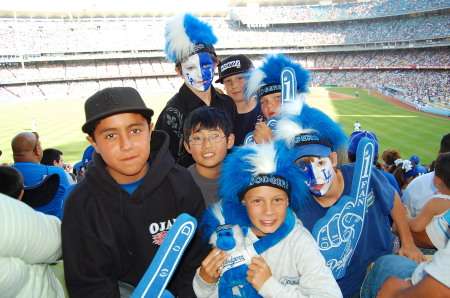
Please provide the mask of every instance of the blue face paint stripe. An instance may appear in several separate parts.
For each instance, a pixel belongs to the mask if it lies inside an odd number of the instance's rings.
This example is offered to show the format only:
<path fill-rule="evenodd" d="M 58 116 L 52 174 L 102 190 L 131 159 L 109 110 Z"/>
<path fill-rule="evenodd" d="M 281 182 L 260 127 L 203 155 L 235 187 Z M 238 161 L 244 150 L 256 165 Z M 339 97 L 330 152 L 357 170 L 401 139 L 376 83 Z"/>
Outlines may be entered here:
<path fill-rule="evenodd" d="M 201 52 L 199 53 L 198 54 L 199 58 L 199 62 L 202 74 L 202 80 L 206 82 L 202 85 L 204 85 L 204 89 L 207 90 L 210 86 L 212 82 L 214 75 L 214 61 L 210 54 L 210 53 L 205 52 Z M 206 65 L 210 65 L 206 67 L 205 68 Z"/>

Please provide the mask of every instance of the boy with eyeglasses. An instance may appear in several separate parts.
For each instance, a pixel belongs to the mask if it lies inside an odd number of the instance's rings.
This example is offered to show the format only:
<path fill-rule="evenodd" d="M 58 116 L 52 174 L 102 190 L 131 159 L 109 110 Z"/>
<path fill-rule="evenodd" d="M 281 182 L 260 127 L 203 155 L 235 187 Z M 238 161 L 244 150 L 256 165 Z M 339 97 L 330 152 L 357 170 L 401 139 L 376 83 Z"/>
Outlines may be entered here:
<path fill-rule="evenodd" d="M 201 107 L 190 114 L 187 118 L 184 124 L 184 144 L 185 148 L 192 156 L 196 163 L 192 165 L 188 168 L 197 184 L 201 188 L 206 205 L 218 202 L 217 187 L 217 183 L 222 163 L 228 151 L 234 144 L 235 137 L 231 130 L 232 126 L 230 120 L 224 112 L 218 109 L 209 107 Z"/>

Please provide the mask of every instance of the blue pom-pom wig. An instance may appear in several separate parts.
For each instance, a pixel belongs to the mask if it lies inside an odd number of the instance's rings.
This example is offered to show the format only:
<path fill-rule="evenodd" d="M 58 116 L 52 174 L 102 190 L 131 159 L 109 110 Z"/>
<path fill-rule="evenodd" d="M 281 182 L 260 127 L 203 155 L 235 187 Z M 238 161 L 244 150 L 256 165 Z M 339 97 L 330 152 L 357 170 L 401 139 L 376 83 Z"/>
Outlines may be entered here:
<path fill-rule="evenodd" d="M 308 93 L 308 86 L 310 79 L 310 74 L 308 70 L 304 69 L 301 65 L 294 62 L 283 54 L 275 54 L 266 56 L 262 66 L 251 71 L 246 74 L 247 83 L 245 92 L 246 94 L 246 99 L 256 95 L 258 99 L 265 95 L 277 92 L 281 92 L 281 73 L 285 67 L 289 67 L 294 70 L 297 83 L 297 93 Z"/>
<path fill-rule="evenodd" d="M 346 148 L 348 142 L 348 138 L 340 124 L 335 122 L 327 115 L 323 112 L 315 108 L 309 106 L 300 98 L 295 98 L 293 101 L 289 102 L 282 107 L 280 111 L 280 118 L 277 122 L 274 131 L 274 139 L 280 149 L 283 148 L 296 156 L 290 158 L 295 160 L 303 156 L 297 156 L 302 149 L 304 156 L 308 155 L 315 156 L 329 156 L 320 154 L 321 150 L 315 150 L 316 154 L 306 154 L 306 152 L 314 152 L 314 148 L 325 147 L 329 147 L 328 153 L 339 151 Z M 323 146 L 310 146 L 311 150 L 304 150 L 307 148 L 302 144 L 313 145 L 325 145 Z"/>
<path fill-rule="evenodd" d="M 184 13 L 173 18 L 166 24 L 165 33 L 166 44 L 165 45 L 165 52 L 169 61 L 176 63 L 182 62 L 192 55 L 201 52 L 209 52 L 216 55 L 213 45 L 217 42 L 217 37 L 213 34 L 212 26 L 207 23 L 200 20 L 195 16 L 188 13 Z"/>
<path fill-rule="evenodd" d="M 250 145 L 239 147 L 225 158 L 221 170 L 221 174 L 219 178 L 219 195 L 224 205 L 230 206 L 235 205 L 241 206 L 237 210 L 243 206 L 241 202 L 246 192 L 251 188 L 264 185 L 278 188 L 287 192 L 289 199 L 289 206 L 294 212 L 298 212 L 304 205 L 309 194 L 309 189 L 303 181 L 303 174 L 298 167 L 293 166 L 291 161 L 285 155 L 281 155 L 273 143 L 269 143 Z M 249 227 L 250 221 L 247 214 L 244 216 L 235 216 L 233 224 L 237 224 Z M 229 208 L 230 212 L 234 212 L 233 208 Z"/>

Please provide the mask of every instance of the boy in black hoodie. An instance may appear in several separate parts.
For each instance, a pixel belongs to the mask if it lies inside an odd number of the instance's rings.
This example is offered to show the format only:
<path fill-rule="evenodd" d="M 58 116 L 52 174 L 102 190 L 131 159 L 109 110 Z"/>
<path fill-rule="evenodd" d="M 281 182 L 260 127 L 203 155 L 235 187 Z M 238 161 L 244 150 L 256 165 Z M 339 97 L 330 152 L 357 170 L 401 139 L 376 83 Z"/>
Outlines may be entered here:
<path fill-rule="evenodd" d="M 152 131 L 151 119 L 153 111 L 147 108 L 138 92 L 134 88 L 121 87 L 105 89 L 94 94 L 85 103 L 86 122 L 81 129 L 90 136 L 86 138 L 94 146 L 93 160 L 87 166 L 85 178 L 75 186 L 65 205 L 62 233 L 65 276 L 68 290 L 71 297 L 117 297 L 130 294 L 134 289 L 144 274 L 177 216 L 184 212 L 199 219 L 205 208 L 202 193 L 187 170 L 177 165 L 169 150 L 169 136 L 163 131 Z M 195 272 L 208 252 L 195 237 L 185 253 L 170 283 L 168 288 L 175 296 L 186 297 L 194 297 L 192 282 Z"/>

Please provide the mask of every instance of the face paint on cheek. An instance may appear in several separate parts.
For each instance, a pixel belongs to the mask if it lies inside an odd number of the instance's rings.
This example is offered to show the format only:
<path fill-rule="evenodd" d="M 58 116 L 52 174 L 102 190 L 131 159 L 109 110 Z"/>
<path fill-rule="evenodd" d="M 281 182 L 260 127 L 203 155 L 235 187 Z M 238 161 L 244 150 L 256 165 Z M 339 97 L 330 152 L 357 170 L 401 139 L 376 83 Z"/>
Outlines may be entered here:
<path fill-rule="evenodd" d="M 198 54 L 200 59 L 200 63 L 202 74 L 202 80 L 204 81 L 203 86 L 204 84 L 204 90 L 208 90 L 212 83 L 214 75 L 214 61 L 210 53 L 204 52 L 202 52 Z"/>
<path fill-rule="evenodd" d="M 308 187 L 312 187 L 316 185 L 316 181 L 313 169 L 311 164 L 307 164 L 300 161 L 298 165 L 304 174 L 306 179 L 305 182 L 308 186 Z"/>
<path fill-rule="evenodd" d="M 202 92 L 208 90 L 212 83 L 214 75 L 214 61 L 210 54 L 205 52 L 202 52 L 197 54 L 190 56 L 186 61 L 181 64 L 182 70 L 186 84 L 192 87 L 196 90 Z"/>
<path fill-rule="evenodd" d="M 322 196 L 326 194 L 330 188 L 333 178 L 333 174 L 332 163 L 329 158 L 321 158 L 314 161 L 311 165 L 316 184 L 312 186 L 310 186 L 310 190 L 314 195 L 318 196 Z M 319 166 L 319 161 L 327 163 Z"/>

